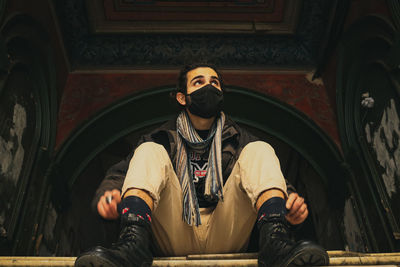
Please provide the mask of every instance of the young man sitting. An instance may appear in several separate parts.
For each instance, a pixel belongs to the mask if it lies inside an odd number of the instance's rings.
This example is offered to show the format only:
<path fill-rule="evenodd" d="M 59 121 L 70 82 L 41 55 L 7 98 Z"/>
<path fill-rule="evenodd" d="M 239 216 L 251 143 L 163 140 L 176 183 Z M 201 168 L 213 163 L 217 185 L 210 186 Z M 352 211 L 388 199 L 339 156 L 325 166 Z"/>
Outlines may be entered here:
<path fill-rule="evenodd" d="M 170 256 L 210 253 L 233 253 L 245 251 L 254 225 L 259 228 L 259 252 L 258 261 L 260 266 L 288 266 L 292 264 L 297 266 L 328 265 L 328 255 L 324 249 L 309 241 L 296 242 L 291 237 L 289 226 L 302 223 L 308 215 L 307 204 L 287 184 L 281 172 L 279 162 L 272 147 L 241 128 L 221 111 L 224 94 L 221 76 L 215 68 L 209 65 L 199 64 L 184 67 L 180 74 L 175 99 L 183 107 L 175 119 L 166 123 L 151 133 L 142 137 L 137 148 L 128 159 L 113 166 L 98 190 L 102 195 L 97 204 L 98 213 L 105 219 L 115 219 L 121 216 L 121 233 L 118 242 L 109 249 L 97 247 L 79 256 L 74 266 L 151 266 L 154 253 Z M 116 211 L 119 203 L 120 210 Z"/>

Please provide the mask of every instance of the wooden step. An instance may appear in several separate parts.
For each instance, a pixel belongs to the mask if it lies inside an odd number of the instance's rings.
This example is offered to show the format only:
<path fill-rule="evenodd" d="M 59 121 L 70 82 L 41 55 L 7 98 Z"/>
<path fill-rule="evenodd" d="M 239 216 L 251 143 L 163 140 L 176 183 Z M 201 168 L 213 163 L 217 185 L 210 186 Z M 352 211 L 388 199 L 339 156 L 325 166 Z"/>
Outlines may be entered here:
<path fill-rule="evenodd" d="M 218 266 L 248 266 L 253 267 L 257 266 L 257 254 L 253 253 L 238 253 L 234 254 L 218 254 L 196 255 L 189 255 L 185 257 L 154 258 L 153 266 L 162 267 L 160 266 L 183 267 Z M 327 251 L 330 258 L 330 266 L 345 266 L 349 267 L 354 266 L 362 266 L 371 267 L 373 266 L 400 267 L 400 253 L 361 253 L 342 251 Z M 0 257 L 0 266 L 73 266 L 76 258 L 74 257 Z"/>

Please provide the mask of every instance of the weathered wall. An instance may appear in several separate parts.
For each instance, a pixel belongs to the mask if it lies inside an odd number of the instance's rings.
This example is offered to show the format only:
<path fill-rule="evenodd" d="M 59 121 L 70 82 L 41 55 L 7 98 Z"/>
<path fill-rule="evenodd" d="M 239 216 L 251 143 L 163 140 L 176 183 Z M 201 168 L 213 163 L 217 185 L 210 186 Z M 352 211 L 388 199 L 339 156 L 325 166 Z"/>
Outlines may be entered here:
<path fill-rule="evenodd" d="M 55 121 L 57 109 L 57 97 L 62 90 L 66 71 L 65 63 L 62 57 L 62 49 L 57 53 L 53 53 L 53 47 L 59 48 L 60 44 L 57 39 L 49 5 L 46 1 L 28 2 L 27 1 L 3 1 L 1 7 L 5 7 L 1 22 L 0 35 L 0 164 L 0 190 L 1 194 L 0 215 L 0 253 L 9 254 L 23 251 L 27 253 L 33 247 L 43 211 L 43 205 L 48 186 L 45 175 L 54 146 L 55 129 Z"/>
<path fill-rule="evenodd" d="M 10 121 L 10 127 L 5 127 L 3 131 L 0 134 L 0 194 L 1 198 L 0 213 L 0 234 L 2 237 L 6 237 L 12 215 L 12 210 L 14 206 L 13 199 L 15 202 L 14 196 L 17 192 L 16 190 L 20 179 L 20 175 L 25 156 L 25 149 L 22 143 L 22 139 L 27 125 L 27 118 L 25 108 L 18 103 L 15 103 L 13 110 L 9 110 L 14 114 L 11 115 L 12 121 Z"/>
<path fill-rule="evenodd" d="M 142 93 L 147 90 L 163 86 L 175 86 L 177 78 L 178 71 L 138 71 L 125 73 L 122 71 L 118 73 L 73 73 L 69 76 L 62 99 L 58 120 L 57 147 L 61 145 L 72 131 L 79 127 L 82 123 L 103 108 L 112 105 L 121 99 L 135 93 Z M 222 71 L 223 78 L 227 86 L 241 87 L 256 91 L 273 97 L 292 106 L 303 113 L 315 122 L 340 147 L 335 115 L 329 103 L 323 83 L 317 80 L 311 82 L 312 73 L 303 71 L 293 72 L 232 71 Z"/>
<path fill-rule="evenodd" d="M 34 21 L 42 26 L 47 32 L 42 34 L 48 38 L 48 42 L 52 48 L 53 57 L 54 63 L 53 67 L 56 73 L 56 84 L 58 99 L 62 96 L 62 92 L 64 88 L 69 72 L 69 64 L 62 40 L 61 35 L 59 31 L 57 18 L 55 17 L 55 13 L 53 9 L 53 6 L 50 0 L 38 0 L 34 1 L 16 0 L 7 0 L 6 11 L 5 11 L 7 15 L 5 19 L 6 20 L 17 14 L 25 14 L 31 17 Z"/>
<path fill-rule="evenodd" d="M 32 168 L 32 162 L 37 144 L 37 131 L 36 127 L 37 119 L 36 115 L 37 109 L 34 98 L 34 94 L 31 83 L 24 70 L 12 69 L 6 80 L 3 80 L 4 84 L 0 89 L 0 195 L 0 243 L 4 245 L 13 237 L 17 222 L 18 224 L 19 210 L 21 207 L 22 195 L 27 182 L 28 177 Z"/>
<path fill-rule="evenodd" d="M 394 99 L 390 99 L 390 101 L 386 106 L 383 112 L 381 119 L 375 127 L 374 122 L 368 122 L 365 126 L 365 130 L 366 138 L 374 153 L 376 160 L 382 168 L 381 173 L 381 177 L 385 186 L 386 192 L 391 199 L 400 192 L 400 146 L 399 142 L 400 132 L 400 123 L 398 110 L 400 109 Z"/>
<path fill-rule="evenodd" d="M 378 0 L 352 0 L 344 23 L 343 32 L 345 32 L 356 20 L 368 15 L 374 14 L 382 16 L 386 18 L 391 22 L 391 14 L 388 8 L 386 1 Z M 327 59 L 326 57 L 327 62 L 326 67 L 322 75 L 323 80 L 326 88 L 328 97 L 334 112 L 337 113 L 336 100 L 337 95 L 336 95 L 337 53 L 337 49 L 334 49 Z M 334 47 L 340 42 L 340 38 L 337 40 L 332 40 L 335 42 Z"/>
<path fill-rule="evenodd" d="M 332 63 L 328 68 L 331 72 L 324 75 L 328 90 L 334 90 L 336 94 L 336 100 L 338 124 L 345 160 L 349 170 L 349 184 L 350 194 L 347 201 L 344 222 L 349 247 L 362 249 L 357 241 L 362 239 L 366 250 L 373 251 L 386 251 L 400 248 L 400 214 L 398 206 L 399 201 L 398 154 L 399 133 L 398 116 L 399 87 L 398 82 L 400 78 L 398 68 L 400 62 L 398 37 L 400 33 L 394 22 L 400 18 L 392 16 L 386 3 L 397 4 L 393 1 L 370 1 L 354 1 L 351 6 L 345 30 L 341 39 L 338 44 L 337 52 L 332 55 Z M 376 229 L 380 229 L 380 234 L 376 235 Z M 357 219 L 353 221 L 354 213 Z"/>

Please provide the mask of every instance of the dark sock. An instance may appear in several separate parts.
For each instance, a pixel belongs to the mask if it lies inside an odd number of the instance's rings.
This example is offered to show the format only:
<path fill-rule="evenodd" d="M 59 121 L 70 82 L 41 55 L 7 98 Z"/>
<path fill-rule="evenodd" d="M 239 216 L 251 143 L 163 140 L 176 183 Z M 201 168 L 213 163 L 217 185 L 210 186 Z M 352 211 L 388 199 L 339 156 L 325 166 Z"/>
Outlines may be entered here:
<path fill-rule="evenodd" d="M 129 196 L 125 198 L 121 201 L 120 208 L 120 212 L 121 216 L 127 216 L 130 214 L 134 214 L 140 218 L 141 219 L 149 223 L 151 223 L 151 210 L 144 200 L 136 196 Z"/>
<path fill-rule="evenodd" d="M 264 217 L 266 219 L 273 217 L 280 218 L 278 217 L 284 218 L 287 212 L 286 207 L 286 200 L 282 198 L 278 197 L 272 197 L 263 203 L 258 212 L 257 222 L 258 224 L 262 223 Z"/>

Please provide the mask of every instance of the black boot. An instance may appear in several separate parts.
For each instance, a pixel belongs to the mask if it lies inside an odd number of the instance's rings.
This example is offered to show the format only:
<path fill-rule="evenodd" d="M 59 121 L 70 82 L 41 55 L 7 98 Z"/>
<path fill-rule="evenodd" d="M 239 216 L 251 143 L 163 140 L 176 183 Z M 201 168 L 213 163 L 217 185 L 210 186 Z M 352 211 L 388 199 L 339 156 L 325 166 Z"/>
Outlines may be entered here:
<path fill-rule="evenodd" d="M 329 258 L 327 252 L 320 246 L 310 241 L 303 241 L 295 242 L 290 232 L 288 224 L 284 216 L 273 216 L 273 215 L 268 218 L 264 217 L 258 224 L 260 231 L 260 238 L 258 262 L 259 266 L 268 267 L 316 266 L 323 265 L 329 265 Z"/>
<path fill-rule="evenodd" d="M 105 267 L 107 266 L 118 267 L 125 266 L 139 266 L 143 267 L 152 265 L 153 258 L 151 250 L 151 233 L 150 224 L 132 213 L 126 216 L 122 216 L 121 221 L 121 232 L 118 241 L 109 249 L 98 246 L 80 255 L 75 262 L 75 266 L 83 267 L 84 266 L 101 266 Z"/>

